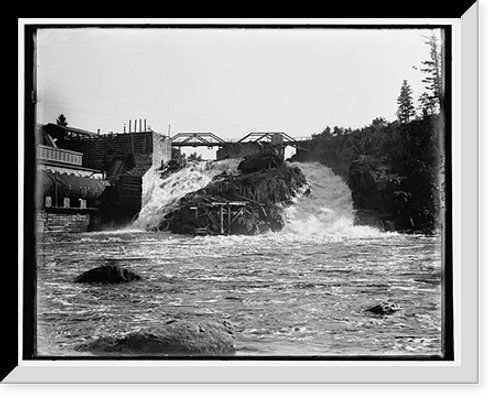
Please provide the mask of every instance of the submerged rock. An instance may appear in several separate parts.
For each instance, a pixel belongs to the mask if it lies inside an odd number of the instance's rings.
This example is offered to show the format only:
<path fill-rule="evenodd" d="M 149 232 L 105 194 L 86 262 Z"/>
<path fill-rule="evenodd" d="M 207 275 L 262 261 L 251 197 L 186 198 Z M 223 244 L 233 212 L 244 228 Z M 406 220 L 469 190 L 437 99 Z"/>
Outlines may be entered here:
<path fill-rule="evenodd" d="M 400 309 L 399 305 L 393 302 L 389 301 L 384 301 L 376 305 L 366 309 L 366 311 L 372 312 L 372 313 L 384 315 L 391 314 L 395 312 Z"/>
<path fill-rule="evenodd" d="M 171 320 L 159 327 L 145 328 L 119 335 L 101 337 L 79 344 L 75 347 L 76 351 L 98 354 L 110 354 L 117 353 L 121 354 L 138 355 L 150 354 L 157 355 L 186 354 L 192 355 L 201 354 L 226 354 L 235 352 L 234 327 L 229 321 L 182 320 Z"/>
<path fill-rule="evenodd" d="M 133 272 L 116 264 L 106 264 L 87 271 L 78 276 L 74 280 L 75 283 L 102 283 L 115 284 L 132 281 L 133 280 L 139 280 L 142 278 Z"/>

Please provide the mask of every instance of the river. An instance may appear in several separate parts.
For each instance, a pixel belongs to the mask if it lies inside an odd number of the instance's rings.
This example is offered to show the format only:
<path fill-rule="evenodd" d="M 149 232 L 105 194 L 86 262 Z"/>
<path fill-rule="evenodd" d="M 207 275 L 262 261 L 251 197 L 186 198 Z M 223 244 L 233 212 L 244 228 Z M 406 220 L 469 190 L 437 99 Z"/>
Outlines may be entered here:
<path fill-rule="evenodd" d="M 173 318 L 226 319 L 235 325 L 237 356 L 442 355 L 441 322 L 441 237 L 380 232 L 372 228 L 353 225 L 352 203 L 348 187 L 328 169 L 318 164 L 302 163 L 301 167 L 309 181 L 310 195 L 298 198 L 292 206 L 286 209 L 288 222 L 281 232 L 255 236 L 183 236 L 151 231 L 151 221 L 140 216 L 136 224 L 126 229 L 78 234 L 44 234 L 38 236 L 37 271 L 37 351 L 40 356 L 82 356 L 72 347 L 91 338 L 134 330 L 159 324 Z M 116 285 L 89 285 L 73 283 L 73 279 L 84 271 L 102 264 L 108 260 L 115 260 L 143 277 L 140 281 Z M 365 309 L 385 299 L 399 303 L 400 310 L 390 315 L 373 314 Z M 193 169 L 185 169 L 176 180 L 183 184 L 183 176 L 193 176 Z M 164 194 L 152 192 L 151 203 L 158 207 L 156 195 L 165 200 Z M 162 190 L 171 179 L 158 180 L 156 188 Z M 204 169 L 200 169 L 199 182 L 205 184 Z"/>

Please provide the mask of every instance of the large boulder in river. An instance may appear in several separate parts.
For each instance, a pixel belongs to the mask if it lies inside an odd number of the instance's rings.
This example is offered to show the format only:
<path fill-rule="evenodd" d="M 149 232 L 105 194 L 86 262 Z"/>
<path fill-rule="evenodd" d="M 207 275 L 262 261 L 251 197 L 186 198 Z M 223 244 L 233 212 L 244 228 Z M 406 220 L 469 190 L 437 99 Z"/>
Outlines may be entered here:
<path fill-rule="evenodd" d="M 391 314 L 401 309 L 401 308 L 397 303 L 386 300 L 382 302 L 381 302 L 366 309 L 366 311 L 367 311 L 380 315 L 386 315 Z"/>
<path fill-rule="evenodd" d="M 279 167 L 283 162 L 276 154 L 268 152 L 259 153 L 247 156 L 239 163 L 238 169 L 244 174 L 248 174 Z"/>
<path fill-rule="evenodd" d="M 226 354 L 235 352 L 234 327 L 229 321 L 195 320 L 169 320 L 164 325 L 157 327 L 144 328 L 137 331 L 133 331 L 118 335 L 100 337 L 77 345 L 74 350 L 82 352 L 90 352 L 95 354 L 154 355 L 167 355 Z"/>
<path fill-rule="evenodd" d="M 75 283 L 100 283 L 115 284 L 132 281 L 133 280 L 139 280 L 142 278 L 133 272 L 116 264 L 106 264 L 87 271 L 78 276 L 74 280 Z"/>

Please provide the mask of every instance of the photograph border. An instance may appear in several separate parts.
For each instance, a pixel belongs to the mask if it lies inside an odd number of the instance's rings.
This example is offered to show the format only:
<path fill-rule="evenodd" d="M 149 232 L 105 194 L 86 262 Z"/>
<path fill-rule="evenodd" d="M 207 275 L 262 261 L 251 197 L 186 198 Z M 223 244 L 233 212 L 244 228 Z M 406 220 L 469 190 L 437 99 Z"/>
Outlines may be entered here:
<path fill-rule="evenodd" d="M 204 360 L 195 359 L 186 361 L 178 360 L 167 360 L 165 364 L 161 364 L 161 366 L 174 367 L 173 373 L 176 374 L 175 380 L 184 374 L 180 371 L 187 367 L 191 370 L 193 366 L 203 366 L 204 371 L 208 367 L 215 367 L 223 365 L 227 368 L 229 364 L 237 366 L 253 366 L 271 365 L 281 367 L 290 364 L 304 366 L 324 366 L 339 365 L 339 363 L 343 366 L 377 366 L 394 365 L 395 358 L 383 359 L 380 361 L 375 361 L 370 357 L 365 360 L 359 360 L 359 356 L 356 356 L 356 360 L 338 361 L 334 360 L 310 358 L 308 355 L 306 359 L 297 360 L 296 356 L 287 360 L 267 358 L 255 360 L 257 364 L 253 364 L 254 359 L 238 361 L 227 358 L 215 360 L 208 359 Z M 455 342 L 445 341 L 448 346 L 448 356 L 446 360 L 450 360 L 450 347 L 453 353 L 452 361 L 427 361 L 421 365 L 404 359 L 398 359 L 397 366 L 410 366 L 418 365 L 427 367 L 429 366 L 449 364 L 456 365 L 460 364 L 460 355 L 456 349 L 460 341 L 460 334 L 455 333 L 460 324 L 459 319 L 456 315 L 459 310 L 461 295 L 459 291 L 460 281 L 460 277 L 453 277 L 453 282 L 448 284 L 454 294 L 453 300 L 454 308 L 449 314 L 444 315 L 449 318 L 455 314 L 456 321 L 451 328 L 451 336 L 455 338 Z M 73 358 L 72 360 L 61 360 L 56 362 L 58 367 L 65 366 L 75 367 L 76 364 L 86 366 L 97 364 L 108 366 L 106 368 L 118 366 L 116 363 L 123 365 L 131 365 L 150 366 L 154 363 L 154 368 L 159 365 L 157 360 L 152 361 L 151 359 L 141 360 L 125 360 L 121 359 L 117 363 L 114 359 L 100 360 L 82 360 Z M 454 196 L 459 196 L 460 192 L 459 183 L 457 193 L 457 185 L 460 181 L 460 170 L 454 170 L 460 167 L 460 143 L 456 141 L 456 134 L 454 129 L 452 147 L 450 144 L 450 151 L 452 148 L 452 160 L 451 164 L 454 169 L 452 182 L 448 182 L 451 178 L 451 173 L 447 170 L 447 183 L 453 186 L 446 188 L 447 196 L 447 202 L 453 188 Z M 36 330 L 30 331 L 29 322 L 30 303 L 26 301 L 26 297 L 31 293 L 36 291 L 36 284 L 24 282 L 22 292 L 24 296 L 24 300 L 20 301 L 20 308 L 23 308 L 23 313 L 22 322 L 20 322 L 20 332 L 22 332 L 24 337 L 29 336 L 31 332 L 36 334 Z M 460 252 L 459 247 L 457 250 L 457 238 L 456 233 L 460 231 L 460 216 L 457 224 L 456 219 L 460 212 L 453 200 L 453 208 L 452 212 L 447 211 L 447 215 L 453 215 L 452 220 L 454 228 L 452 235 L 450 229 L 446 230 L 446 234 L 453 238 L 454 251 L 448 253 L 453 255 L 454 267 L 454 273 L 459 275 L 460 266 L 456 259 Z M 33 211 L 30 211 L 30 195 L 24 195 L 25 206 L 24 211 L 25 216 L 24 221 L 24 227 L 25 231 L 24 240 L 24 266 L 25 272 L 29 265 L 29 258 L 31 255 L 27 246 L 32 246 L 29 244 L 31 236 L 26 234 L 26 230 L 30 227 L 30 215 L 33 216 Z M 23 342 L 23 348 L 20 354 L 20 363 L 24 365 L 33 365 L 38 364 L 37 368 L 44 366 L 48 363 L 54 364 L 53 359 L 46 359 L 47 361 L 39 359 L 35 360 L 29 356 L 33 356 L 33 347 L 29 347 L 29 339 Z M 453 33 L 453 56 L 459 54 L 460 50 L 456 48 L 459 43 L 459 38 L 464 28 L 463 24 L 459 33 L 459 27 L 460 21 L 452 20 L 447 20 L 438 24 L 433 21 L 431 25 L 449 25 Z M 460 86 L 457 86 L 457 79 L 460 75 L 456 75 L 460 68 L 456 62 L 450 68 L 454 77 L 452 94 L 454 106 L 458 105 L 456 102 L 460 93 Z M 34 148 L 26 141 L 23 146 L 24 148 L 24 159 L 28 158 L 25 162 L 25 167 L 29 167 L 29 157 L 34 155 Z M 27 91 L 30 86 L 30 80 L 27 74 L 24 105 L 26 106 L 31 105 L 31 93 L 28 97 Z M 457 113 L 456 107 L 454 107 L 452 122 L 453 129 L 457 123 L 460 123 L 460 117 Z M 30 122 L 27 113 L 23 124 L 25 125 L 26 135 L 34 123 Z M 25 38 L 25 58 L 31 52 L 35 51 L 29 49 L 30 38 Z M 398 22 L 397 26 L 418 25 L 413 19 L 408 22 Z M 330 20 L 323 25 L 330 28 L 332 25 L 339 26 L 338 22 Z M 29 184 L 30 179 L 26 169 L 24 176 L 25 184 Z M 360 23 L 357 25 L 349 21 L 349 25 L 360 27 L 364 25 Z M 24 278 L 29 280 L 30 272 L 24 273 Z M 234 374 L 228 374 L 222 373 L 231 379 Z M 449 296 L 450 293 L 448 289 L 444 294 Z M 290 29 L 289 23 L 283 25 Z M 270 26 L 267 20 L 264 25 Z M 423 24 L 419 21 L 420 25 L 430 25 L 428 24 Z M 192 370 L 188 372 L 192 377 Z M 263 28 L 259 23 L 258 28 Z M 105 371 L 107 377 L 109 371 Z M 206 379 L 207 374 L 203 373 Z M 214 24 L 209 24 L 212 28 Z M 262 374 L 256 374 L 257 377 Z M 362 21 L 366 24 L 366 20 Z M 449 329 L 446 333 L 450 333 Z M 447 125 L 448 129 L 451 126 Z"/>

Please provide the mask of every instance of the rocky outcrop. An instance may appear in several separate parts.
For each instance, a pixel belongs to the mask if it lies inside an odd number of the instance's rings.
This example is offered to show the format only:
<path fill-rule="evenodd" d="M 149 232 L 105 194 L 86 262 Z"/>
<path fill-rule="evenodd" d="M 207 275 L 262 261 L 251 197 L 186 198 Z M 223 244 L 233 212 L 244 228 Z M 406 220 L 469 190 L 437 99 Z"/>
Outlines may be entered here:
<path fill-rule="evenodd" d="M 405 230 L 412 228 L 412 219 L 406 209 L 410 195 L 405 189 L 407 179 L 394 172 L 387 159 L 378 159 L 368 156 L 362 156 L 351 163 L 349 175 L 349 185 L 352 191 L 353 206 L 356 211 L 356 224 L 375 226 L 387 231 Z"/>
<path fill-rule="evenodd" d="M 219 177 L 205 188 L 186 195 L 180 200 L 177 208 L 166 215 L 158 228 L 164 231 L 168 230 L 174 233 L 185 234 L 255 234 L 280 230 L 284 225 L 283 208 L 291 204 L 293 199 L 306 183 L 305 177 L 299 168 L 294 167 L 282 162 L 274 155 L 274 157 L 264 156 L 254 156 L 246 169 L 247 173 L 234 176 L 230 175 Z"/>
<path fill-rule="evenodd" d="M 195 320 L 177 320 L 173 319 L 158 327 L 144 328 L 137 331 L 133 331 L 118 335 L 100 337 L 77 345 L 74 350 L 81 352 L 90 352 L 96 354 L 153 355 L 200 355 L 229 354 L 235 351 L 234 327 L 229 321 Z"/>
<path fill-rule="evenodd" d="M 117 284 L 141 279 L 141 277 L 133 272 L 116 264 L 106 264 L 87 271 L 78 276 L 74 280 L 75 283 L 94 283 Z"/>
<path fill-rule="evenodd" d="M 347 181 L 349 174 L 350 164 L 358 155 L 354 150 L 352 137 L 348 135 L 340 135 L 333 137 L 328 137 L 328 139 L 321 138 L 316 138 L 312 140 L 300 142 L 300 148 L 296 149 L 296 154 L 291 157 L 289 161 L 308 162 L 318 162 L 332 169 L 335 174 L 340 176 Z"/>
<path fill-rule="evenodd" d="M 424 232 L 432 232 L 434 228 L 433 213 L 438 212 L 438 208 L 431 206 L 437 199 L 422 192 L 431 181 L 424 177 L 430 174 L 425 171 L 414 171 L 410 177 L 403 176 L 395 171 L 388 158 L 374 158 L 370 156 L 361 156 L 351 163 L 348 182 L 352 192 L 353 206 L 356 211 L 355 224 L 376 226 L 385 231 Z"/>
<path fill-rule="evenodd" d="M 238 170 L 239 170 L 244 174 L 248 174 L 279 167 L 283 164 L 282 160 L 278 156 L 273 153 L 258 153 L 251 155 L 247 156 L 242 160 L 238 166 Z"/>

